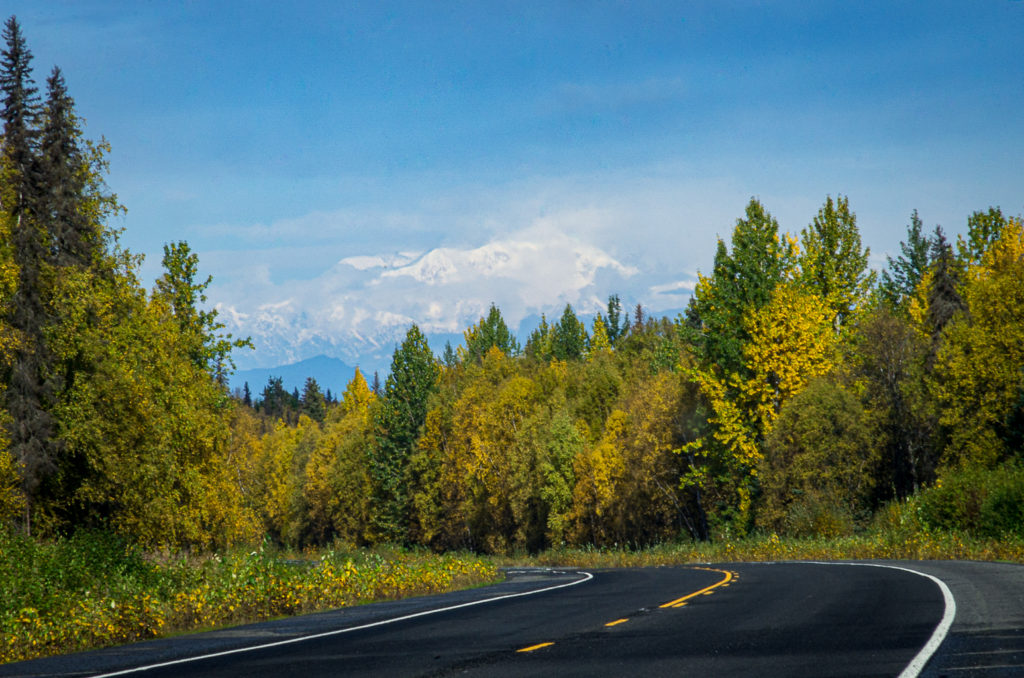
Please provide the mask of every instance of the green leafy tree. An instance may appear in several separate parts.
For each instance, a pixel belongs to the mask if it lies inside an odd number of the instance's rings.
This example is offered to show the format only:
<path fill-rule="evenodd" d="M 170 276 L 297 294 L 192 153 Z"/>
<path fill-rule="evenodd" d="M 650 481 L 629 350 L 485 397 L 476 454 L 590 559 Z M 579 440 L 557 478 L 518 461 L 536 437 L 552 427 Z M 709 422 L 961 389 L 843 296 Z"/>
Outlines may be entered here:
<path fill-rule="evenodd" d="M 862 319 L 852 339 L 845 367 L 855 378 L 862 395 L 866 415 L 870 420 L 875 439 L 872 446 L 880 451 L 875 483 L 876 501 L 904 499 L 933 480 L 937 454 L 935 436 L 937 420 L 934 407 L 924 388 L 924 368 L 928 347 L 927 341 L 912 325 L 905 315 L 883 305 L 873 310 Z"/>
<path fill-rule="evenodd" d="M 868 419 L 857 397 L 830 378 L 818 379 L 784 406 L 773 429 L 765 441 L 763 458 L 759 466 L 762 499 L 757 522 L 766 529 L 803 536 L 833 537 L 852 532 L 855 518 L 865 516 L 873 495 L 874 471 L 877 465 L 877 453 Z"/>
<path fill-rule="evenodd" d="M 604 319 L 599 312 L 593 320 L 592 333 L 588 343 L 588 349 L 587 353 L 588 359 L 593 359 L 594 356 L 603 353 L 609 353 L 612 349 L 612 342 Z"/>
<path fill-rule="evenodd" d="M 731 250 L 719 239 L 711 276 L 700 276 L 688 312 L 688 326 L 698 331 L 690 333 L 690 339 L 703 365 L 718 367 L 723 373 L 746 375 L 742 349 L 749 339 L 745 319 L 750 313 L 768 304 L 775 286 L 792 275 L 795 255 L 795 242 L 780 236 L 778 223 L 755 198 L 746 207 L 746 218 L 738 220 L 732 235 Z"/>
<path fill-rule="evenodd" d="M 976 211 L 968 217 L 968 230 L 966 237 L 958 236 L 957 241 L 958 258 L 966 264 L 975 264 L 980 263 L 985 253 L 993 244 L 999 240 L 1008 222 L 999 207 L 990 207 L 986 212 Z"/>
<path fill-rule="evenodd" d="M 810 225 L 801 234 L 801 251 L 798 258 L 801 283 L 824 301 L 831 311 L 833 325 L 837 332 L 847 325 L 851 317 L 865 302 L 874 282 L 875 275 L 868 267 L 869 248 L 863 248 L 854 213 L 850 211 L 848 199 L 840 195 L 834 203 L 830 195 Z"/>
<path fill-rule="evenodd" d="M 232 340 L 231 334 L 223 335 L 219 332 L 225 327 L 218 320 L 216 310 L 203 310 L 200 306 L 208 301 L 205 292 L 213 277 L 207 277 L 201 283 L 198 279 L 198 255 L 192 252 L 187 242 L 181 241 L 164 246 L 163 266 L 166 272 L 156 281 L 156 294 L 164 299 L 170 308 L 188 345 L 187 352 L 196 366 L 209 372 L 218 383 L 226 387 L 227 379 L 234 367 L 231 352 L 233 348 L 252 347 L 250 339 Z"/>
<path fill-rule="evenodd" d="M 950 438 L 943 457 L 946 463 L 954 466 L 991 468 L 1009 459 L 1021 459 L 1020 438 L 1020 407 L 1024 393 L 1024 239 L 1024 225 L 1011 219 L 1002 229 L 1001 235 L 983 254 L 979 263 L 969 268 L 963 288 L 969 314 L 959 314 L 946 326 L 943 343 L 937 355 L 934 376 L 934 392 L 940 404 L 941 421 Z"/>

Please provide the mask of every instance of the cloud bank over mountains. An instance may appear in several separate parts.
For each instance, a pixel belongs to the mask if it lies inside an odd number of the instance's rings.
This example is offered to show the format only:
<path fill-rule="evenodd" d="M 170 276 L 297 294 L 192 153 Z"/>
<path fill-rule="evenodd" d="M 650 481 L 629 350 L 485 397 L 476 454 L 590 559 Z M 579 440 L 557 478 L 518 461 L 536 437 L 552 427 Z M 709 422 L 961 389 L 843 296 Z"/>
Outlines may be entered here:
<path fill-rule="evenodd" d="M 679 307 L 693 286 L 688 280 L 649 285 L 639 267 L 577 237 L 539 223 L 524 230 L 471 247 L 439 247 L 422 252 L 403 252 L 349 255 L 315 277 L 273 283 L 268 274 L 252 279 L 245 285 L 233 284 L 216 289 L 220 318 L 235 336 L 251 336 L 257 351 L 240 351 L 236 357 L 240 368 L 289 363 L 320 353 L 337 357 L 349 363 L 373 367 L 386 364 L 396 343 L 400 342 L 410 324 L 415 323 L 429 336 L 458 334 L 485 314 L 491 303 L 497 303 L 511 327 L 542 314 L 557 315 L 567 303 L 587 316 L 604 309 L 608 295 L 637 289 L 647 287 L 645 306 L 653 298 L 662 308 Z"/>

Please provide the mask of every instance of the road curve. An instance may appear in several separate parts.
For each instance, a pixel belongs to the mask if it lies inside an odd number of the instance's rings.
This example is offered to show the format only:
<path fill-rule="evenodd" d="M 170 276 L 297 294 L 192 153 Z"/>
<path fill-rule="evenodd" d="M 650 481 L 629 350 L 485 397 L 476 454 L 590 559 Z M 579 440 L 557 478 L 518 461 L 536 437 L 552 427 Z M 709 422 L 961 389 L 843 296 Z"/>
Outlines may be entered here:
<path fill-rule="evenodd" d="M 941 590 L 932 579 L 899 569 L 788 563 L 735 564 L 595 571 L 591 580 L 574 571 L 514 571 L 506 583 L 485 589 L 385 603 L 87 653 L 0 666 L 0 676 L 94 676 L 128 670 L 127 676 L 303 676 L 387 675 L 428 676 L 624 675 L 897 676 L 908 667 L 933 635 L 947 607 Z M 1016 660 L 1011 650 L 971 655 L 972 639 L 981 637 L 982 615 L 995 609 L 1013 586 L 980 586 L 974 581 L 992 571 L 1015 582 L 1024 568 L 985 563 L 894 563 L 948 581 L 958 604 L 956 623 L 923 675 L 995 675 L 994 660 Z M 1010 604 L 997 617 L 998 624 L 1009 625 L 1021 610 Z M 971 634 L 964 635 L 964 621 L 969 620 Z"/>

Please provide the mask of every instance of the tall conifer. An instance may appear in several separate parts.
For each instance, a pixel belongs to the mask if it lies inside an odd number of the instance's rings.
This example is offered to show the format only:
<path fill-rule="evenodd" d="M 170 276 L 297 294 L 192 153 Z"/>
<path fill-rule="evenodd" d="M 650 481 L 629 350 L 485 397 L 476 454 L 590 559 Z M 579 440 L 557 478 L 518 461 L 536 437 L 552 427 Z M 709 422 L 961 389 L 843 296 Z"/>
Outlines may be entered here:
<path fill-rule="evenodd" d="M 38 96 L 31 75 L 31 56 L 15 16 L 5 22 L 3 33 L 5 45 L 0 62 L 0 89 L 3 93 L 2 205 L 13 247 L 13 258 L 18 270 L 16 288 L 5 312 L 18 339 L 10 371 L 6 399 L 10 418 L 9 430 L 12 450 L 21 467 L 23 489 L 31 504 L 36 497 L 43 480 L 55 470 L 55 443 L 53 439 L 53 419 L 46 407 L 55 390 L 48 376 L 50 362 L 44 336 L 49 316 L 43 289 L 48 267 L 48 236 L 35 213 L 39 202 L 39 161 L 37 153 Z M 31 530 L 28 520 L 29 506 L 26 511 L 26 529 Z"/>

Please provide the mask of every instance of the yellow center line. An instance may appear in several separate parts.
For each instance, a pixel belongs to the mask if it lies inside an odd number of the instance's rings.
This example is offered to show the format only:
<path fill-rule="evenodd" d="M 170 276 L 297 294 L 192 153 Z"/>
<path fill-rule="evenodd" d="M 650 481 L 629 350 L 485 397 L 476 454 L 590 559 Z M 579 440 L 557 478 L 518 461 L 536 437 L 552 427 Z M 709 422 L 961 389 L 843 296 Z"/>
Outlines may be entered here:
<path fill-rule="evenodd" d="M 546 642 L 516 650 L 519 653 L 531 652 L 545 647 L 551 646 L 555 643 L 551 642 Z"/>
<path fill-rule="evenodd" d="M 734 573 L 728 571 L 710 568 L 692 568 L 723 573 L 725 576 L 721 580 L 711 585 L 700 590 L 660 605 L 661 608 L 676 607 L 681 607 L 690 599 L 700 595 L 710 595 L 715 588 L 728 584 L 734 578 Z"/>
<path fill-rule="evenodd" d="M 605 624 L 606 627 L 610 627 L 618 625 L 628 621 L 628 618 L 623 618 Z"/>

